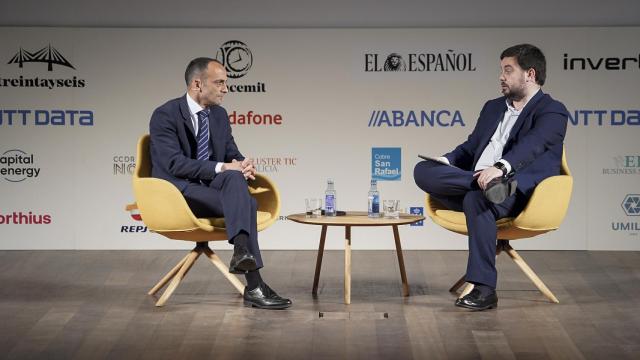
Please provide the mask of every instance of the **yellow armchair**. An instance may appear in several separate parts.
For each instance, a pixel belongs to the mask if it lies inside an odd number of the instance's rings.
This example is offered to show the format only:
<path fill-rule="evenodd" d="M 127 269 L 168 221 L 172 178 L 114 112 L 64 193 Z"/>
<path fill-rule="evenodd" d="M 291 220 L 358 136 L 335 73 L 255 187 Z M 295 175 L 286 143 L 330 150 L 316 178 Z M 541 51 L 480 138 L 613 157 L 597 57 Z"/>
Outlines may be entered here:
<path fill-rule="evenodd" d="M 127 211 L 137 208 L 143 221 L 149 230 L 171 239 L 197 242 L 195 247 L 147 293 L 152 296 L 171 281 L 168 287 L 157 302 L 155 306 L 163 306 L 200 255 L 205 254 L 211 261 L 242 295 L 244 286 L 235 275 L 229 273 L 228 268 L 208 246 L 208 241 L 227 240 L 224 218 L 198 218 L 194 215 L 180 191 L 172 184 L 165 180 L 151 177 L 151 166 L 149 149 L 150 135 L 144 135 L 139 139 L 137 147 L 136 166 L 133 177 L 133 189 L 136 202 L 126 206 Z M 256 179 L 249 182 L 249 191 L 256 199 L 258 204 L 257 221 L 258 231 L 264 230 L 277 221 L 280 211 L 280 194 L 274 183 L 264 175 L 257 174 Z"/>
<path fill-rule="evenodd" d="M 517 217 L 500 219 L 496 222 L 498 227 L 496 255 L 504 251 L 508 254 L 543 294 L 553 302 L 558 303 L 558 300 L 535 273 L 511 246 L 508 240 L 513 240 L 532 237 L 558 229 L 566 214 L 569 205 L 573 184 L 573 180 L 566 159 L 566 153 L 563 149 L 561 175 L 549 177 L 537 185 L 527 205 Z M 434 199 L 426 194 L 426 213 L 435 223 L 444 228 L 457 233 L 467 235 L 466 219 L 464 213 L 446 209 Z M 464 274 L 451 288 L 451 292 L 457 291 L 465 282 Z M 473 284 L 468 284 L 460 296 L 464 296 L 472 290 Z"/>

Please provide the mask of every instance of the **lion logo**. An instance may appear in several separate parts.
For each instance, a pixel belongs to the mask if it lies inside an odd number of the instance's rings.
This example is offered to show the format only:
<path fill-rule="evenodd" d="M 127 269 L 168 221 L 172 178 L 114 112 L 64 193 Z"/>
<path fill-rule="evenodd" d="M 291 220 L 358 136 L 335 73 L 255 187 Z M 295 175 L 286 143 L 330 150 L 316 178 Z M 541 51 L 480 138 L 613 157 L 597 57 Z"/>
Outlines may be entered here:
<path fill-rule="evenodd" d="M 384 71 L 406 71 L 406 64 L 402 57 L 399 54 L 395 53 L 390 53 L 392 54 L 388 55 L 384 63 Z"/>

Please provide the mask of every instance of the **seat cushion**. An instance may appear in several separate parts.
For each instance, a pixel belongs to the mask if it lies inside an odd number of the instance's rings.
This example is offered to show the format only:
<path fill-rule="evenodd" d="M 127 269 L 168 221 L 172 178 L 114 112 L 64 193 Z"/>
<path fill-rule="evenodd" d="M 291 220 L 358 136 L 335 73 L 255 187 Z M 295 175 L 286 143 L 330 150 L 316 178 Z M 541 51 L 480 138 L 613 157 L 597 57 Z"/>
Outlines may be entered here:
<path fill-rule="evenodd" d="M 198 218 L 198 220 L 208 225 L 218 228 L 226 228 L 224 218 Z M 259 225 L 270 220 L 271 219 L 271 215 L 269 212 L 257 211 L 257 224 Z"/>
<path fill-rule="evenodd" d="M 466 227 L 466 220 L 465 216 L 463 212 L 454 211 L 450 210 L 436 210 L 435 212 L 436 216 L 447 222 L 457 225 Z M 496 223 L 499 227 L 512 221 L 514 218 L 505 218 L 499 219 Z"/>

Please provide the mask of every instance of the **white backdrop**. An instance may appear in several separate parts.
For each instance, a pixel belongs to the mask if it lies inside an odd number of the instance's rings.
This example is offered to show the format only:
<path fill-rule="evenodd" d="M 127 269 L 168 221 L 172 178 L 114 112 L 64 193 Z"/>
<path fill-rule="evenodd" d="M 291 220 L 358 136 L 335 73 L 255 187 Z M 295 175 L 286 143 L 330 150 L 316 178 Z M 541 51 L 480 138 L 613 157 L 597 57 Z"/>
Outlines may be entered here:
<path fill-rule="evenodd" d="M 547 84 L 542 89 L 564 103 L 573 115 L 566 136 L 568 160 L 576 182 L 567 218 L 558 231 L 515 244 L 520 249 L 640 250 L 638 207 L 640 166 L 639 119 L 640 48 L 636 45 L 640 28 L 448 29 L 127 29 L 3 28 L 0 38 L 0 173 L 0 249 L 145 249 L 184 248 L 190 245 L 147 232 L 123 207 L 133 200 L 129 174 L 137 138 L 148 131 L 149 114 L 164 101 L 185 94 L 183 75 L 187 62 L 198 55 L 215 57 L 225 43 L 236 39 L 227 47 L 230 66 L 250 67 L 244 76 L 229 81 L 234 85 L 258 85 L 264 92 L 229 92 L 223 105 L 238 118 L 248 113 L 283 117 L 281 125 L 233 125 L 234 136 L 242 152 L 264 164 L 263 170 L 281 187 L 282 215 L 303 211 L 303 198 L 323 195 L 328 177 L 336 182 L 339 209 L 364 210 L 372 166 L 372 148 L 401 148 L 401 180 L 378 182 L 382 198 L 399 198 L 403 207 L 422 207 L 424 196 L 411 179 L 418 153 L 436 155 L 449 151 L 469 135 L 484 101 L 498 96 L 499 55 L 503 48 L 528 41 L 540 47 L 547 56 Z M 260 234 L 262 249 L 316 249 L 320 229 L 282 220 Z M 465 249 L 467 238 L 443 230 L 427 219 L 422 226 L 400 228 L 405 249 Z M 394 249 L 390 228 L 357 229 L 353 231 L 354 249 Z M 410 65 L 410 59 L 458 55 L 471 63 L 463 69 L 415 71 L 419 64 Z M 405 62 L 408 71 L 371 71 L 376 55 L 379 68 L 390 53 L 397 53 Z M 407 121 L 411 112 L 441 113 L 440 122 L 423 126 Z M 342 248 L 342 232 L 330 228 L 326 248 Z M 37 178 L 14 173 L 17 168 L 40 169 Z M 92 125 L 80 125 L 79 114 L 93 113 Z M 9 164 L 10 159 L 32 159 L 34 164 Z M 66 110 L 64 124 L 55 118 L 57 110 Z M 33 87 L 30 82 L 54 86 Z M 49 72 L 47 60 L 56 61 Z M 71 112 L 76 123 L 70 124 Z"/>

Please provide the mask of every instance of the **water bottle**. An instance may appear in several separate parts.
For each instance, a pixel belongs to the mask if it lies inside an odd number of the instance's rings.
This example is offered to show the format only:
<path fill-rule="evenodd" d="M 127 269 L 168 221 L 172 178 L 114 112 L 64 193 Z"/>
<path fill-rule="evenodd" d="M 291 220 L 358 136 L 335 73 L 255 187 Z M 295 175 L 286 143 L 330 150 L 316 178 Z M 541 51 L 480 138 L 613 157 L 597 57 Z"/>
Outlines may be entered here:
<path fill-rule="evenodd" d="M 327 184 L 327 188 L 325 194 L 325 216 L 336 216 L 336 191 L 334 187 L 334 183 L 332 179 L 328 179 Z"/>
<path fill-rule="evenodd" d="M 368 217 L 373 218 L 377 218 L 381 216 L 380 209 L 380 195 L 377 189 L 377 180 L 372 179 L 370 189 L 368 195 Z"/>

